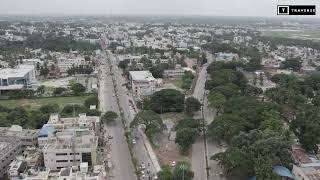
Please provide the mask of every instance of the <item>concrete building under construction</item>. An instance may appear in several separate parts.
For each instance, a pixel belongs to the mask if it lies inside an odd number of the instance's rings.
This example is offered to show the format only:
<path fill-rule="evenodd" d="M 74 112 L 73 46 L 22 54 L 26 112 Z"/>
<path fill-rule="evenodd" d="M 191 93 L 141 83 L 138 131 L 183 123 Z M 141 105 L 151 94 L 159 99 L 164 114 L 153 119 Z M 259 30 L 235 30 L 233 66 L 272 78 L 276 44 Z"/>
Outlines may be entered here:
<path fill-rule="evenodd" d="M 97 158 L 98 136 L 100 129 L 100 118 L 95 116 L 87 116 L 84 114 L 80 114 L 79 117 L 71 118 L 60 118 L 58 114 L 52 114 L 47 124 L 43 126 L 39 133 L 38 138 L 39 145 L 42 149 L 44 159 L 44 163 L 45 167 L 52 170 L 56 170 L 64 168 L 68 168 L 74 166 L 79 166 L 83 162 L 87 162 L 89 166 L 93 166 L 97 164 Z"/>

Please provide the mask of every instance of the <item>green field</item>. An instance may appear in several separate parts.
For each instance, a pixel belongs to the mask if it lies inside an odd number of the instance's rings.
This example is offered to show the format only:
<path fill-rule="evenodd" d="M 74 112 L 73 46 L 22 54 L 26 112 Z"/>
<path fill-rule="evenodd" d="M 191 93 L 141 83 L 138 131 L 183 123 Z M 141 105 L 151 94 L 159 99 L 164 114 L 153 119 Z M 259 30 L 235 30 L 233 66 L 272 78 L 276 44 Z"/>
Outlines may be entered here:
<path fill-rule="evenodd" d="M 314 40 L 319 41 L 320 39 L 320 30 L 310 30 L 312 29 L 306 30 L 288 30 L 282 29 L 284 30 L 278 29 L 280 30 L 267 30 L 262 32 L 262 35 L 265 36 L 275 37 L 284 38 L 288 38 L 310 40 Z"/>
<path fill-rule="evenodd" d="M 19 106 L 29 107 L 32 109 L 36 109 L 43 105 L 48 104 L 58 104 L 60 108 L 63 108 L 65 105 L 70 104 L 83 104 L 86 99 L 91 96 L 87 95 L 89 96 L 83 96 L 63 97 L 54 97 L 46 98 L 28 99 L 24 99 L 4 100 L 0 100 L 0 105 L 3 106 L 7 107 L 12 108 Z"/>

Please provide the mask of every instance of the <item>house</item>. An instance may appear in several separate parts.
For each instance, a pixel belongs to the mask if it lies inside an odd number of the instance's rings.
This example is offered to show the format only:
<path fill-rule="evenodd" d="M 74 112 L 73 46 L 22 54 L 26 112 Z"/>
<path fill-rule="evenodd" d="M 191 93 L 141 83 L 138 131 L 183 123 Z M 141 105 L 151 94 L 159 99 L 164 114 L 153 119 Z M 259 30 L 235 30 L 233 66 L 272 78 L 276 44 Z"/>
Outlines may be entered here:
<path fill-rule="evenodd" d="M 147 96 L 153 94 L 154 91 L 156 86 L 156 80 L 152 75 L 150 71 L 130 71 L 129 74 L 129 80 L 132 88 L 133 94 L 137 96 L 139 98 L 143 96 Z"/>

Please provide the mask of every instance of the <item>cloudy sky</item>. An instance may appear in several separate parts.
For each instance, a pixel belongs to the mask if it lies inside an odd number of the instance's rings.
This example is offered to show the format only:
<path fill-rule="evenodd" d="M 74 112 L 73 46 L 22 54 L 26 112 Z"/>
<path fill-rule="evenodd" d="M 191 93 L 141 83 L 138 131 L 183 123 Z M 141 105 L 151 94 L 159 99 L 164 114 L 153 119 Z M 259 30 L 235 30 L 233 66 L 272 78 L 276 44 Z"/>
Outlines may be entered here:
<path fill-rule="evenodd" d="M 106 15 L 129 14 L 140 15 L 138 14 L 171 15 L 197 15 L 220 16 L 276 16 L 276 5 L 291 4 L 307 4 L 320 6 L 320 0 L 0 0 L 0 14 L 51 14 L 55 15 L 82 14 L 102 14 Z M 317 17 L 320 17 L 318 13 Z"/>

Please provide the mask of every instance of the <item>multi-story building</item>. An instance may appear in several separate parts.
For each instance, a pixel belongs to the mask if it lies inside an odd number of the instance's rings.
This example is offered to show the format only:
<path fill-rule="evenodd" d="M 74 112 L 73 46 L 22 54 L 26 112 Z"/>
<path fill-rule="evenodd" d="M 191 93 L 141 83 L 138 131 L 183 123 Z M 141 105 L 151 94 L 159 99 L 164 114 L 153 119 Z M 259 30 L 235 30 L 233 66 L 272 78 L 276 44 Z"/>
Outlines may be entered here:
<path fill-rule="evenodd" d="M 44 163 L 46 168 L 54 169 L 55 170 L 63 168 L 67 168 L 73 166 L 79 166 L 80 163 L 84 162 L 88 162 L 89 166 L 96 166 L 97 156 L 98 137 L 100 129 L 100 118 L 96 116 L 86 116 L 86 114 L 80 114 L 79 117 L 69 118 L 60 118 L 58 114 L 52 114 L 47 124 L 45 124 L 39 133 L 38 138 L 39 147 L 42 148 L 44 159 Z"/>
<path fill-rule="evenodd" d="M 15 68 L 10 68 L 0 69 L 0 93 L 2 93 L 6 91 L 19 90 L 26 88 L 32 88 L 36 86 L 37 86 L 37 84 L 35 68 L 33 65 L 20 65 Z"/>
<path fill-rule="evenodd" d="M 150 71 L 130 71 L 129 74 L 129 78 L 133 93 L 135 95 L 139 98 L 140 98 L 143 96 L 147 96 L 152 94 L 155 91 L 156 83 L 157 85 L 156 80 L 152 75 Z"/>
<path fill-rule="evenodd" d="M 16 156 L 22 152 L 21 143 L 17 138 L 13 137 L 0 137 L 0 179 L 1 179 L 7 174 L 7 170 L 9 166 L 10 163 L 14 160 Z"/>
<path fill-rule="evenodd" d="M 98 138 L 94 133 L 94 132 L 87 129 L 67 129 L 62 132 L 56 132 L 53 136 L 49 138 L 46 145 L 42 149 L 44 157 L 44 161 L 45 167 L 55 170 L 57 169 L 66 168 L 74 166 L 79 166 L 83 162 L 87 162 L 91 166 L 96 165 L 97 158 L 97 154 Z"/>
<path fill-rule="evenodd" d="M 185 72 L 185 70 L 180 66 L 182 65 L 178 64 L 175 67 L 175 69 L 168 70 L 164 70 L 163 75 L 164 78 L 173 79 L 178 79 L 183 77 Z"/>
<path fill-rule="evenodd" d="M 46 171 L 35 172 L 35 174 L 31 174 L 31 173 L 25 175 L 24 179 L 27 180 L 49 180 L 47 179 L 54 180 L 105 180 L 107 176 L 104 166 L 100 165 L 98 165 L 94 166 L 92 171 L 90 171 L 88 167 L 89 167 L 87 163 L 81 163 L 79 167 L 74 166 L 69 168 L 63 168 L 59 171 L 47 169 Z"/>
<path fill-rule="evenodd" d="M 57 60 L 57 65 L 59 70 L 61 74 L 68 72 L 66 71 L 74 66 L 75 67 L 85 65 L 87 65 L 87 63 L 85 59 L 81 57 L 70 58 L 62 57 Z"/>
<path fill-rule="evenodd" d="M 37 146 L 38 142 L 37 139 L 39 130 L 36 130 L 24 129 L 20 126 L 18 125 L 13 125 L 10 127 L 0 127 L 0 137 L 15 137 L 21 141 L 22 150 L 29 146 L 31 147 L 33 146 Z"/>

